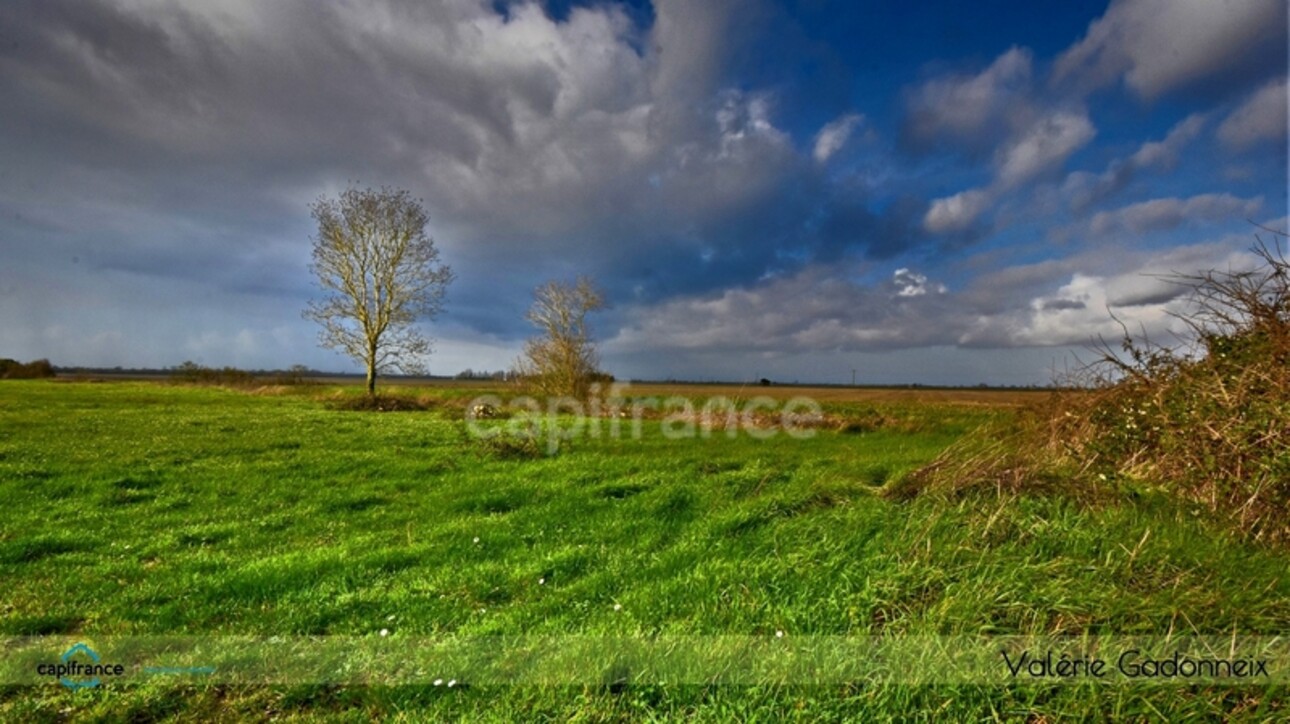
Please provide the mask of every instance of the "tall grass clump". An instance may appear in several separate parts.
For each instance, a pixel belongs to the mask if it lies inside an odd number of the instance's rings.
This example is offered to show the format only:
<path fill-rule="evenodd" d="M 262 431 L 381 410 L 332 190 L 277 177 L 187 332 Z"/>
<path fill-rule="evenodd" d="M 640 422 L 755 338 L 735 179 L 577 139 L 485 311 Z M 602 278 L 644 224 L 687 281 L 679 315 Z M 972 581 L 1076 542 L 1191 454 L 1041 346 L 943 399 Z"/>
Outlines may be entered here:
<path fill-rule="evenodd" d="M 1096 347 L 1098 357 L 1046 403 L 1023 413 L 1008 429 L 995 428 L 971 435 L 888 491 L 899 498 L 930 489 L 955 491 L 987 485 L 1013 492 L 1041 489 L 1096 496 L 1123 483 L 1152 485 L 1209 508 L 1243 533 L 1259 540 L 1290 542 L 1290 343 L 1290 266 L 1279 240 L 1271 245 L 1260 240 L 1253 249 L 1260 263 L 1249 271 L 1213 271 L 1170 278 L 1189 287 L 1189 311 L 1183 319 L 1189 331 L 1180 344 L 1168 348 L 1126 331 L 1118 349 L 1103 341 Z"/>

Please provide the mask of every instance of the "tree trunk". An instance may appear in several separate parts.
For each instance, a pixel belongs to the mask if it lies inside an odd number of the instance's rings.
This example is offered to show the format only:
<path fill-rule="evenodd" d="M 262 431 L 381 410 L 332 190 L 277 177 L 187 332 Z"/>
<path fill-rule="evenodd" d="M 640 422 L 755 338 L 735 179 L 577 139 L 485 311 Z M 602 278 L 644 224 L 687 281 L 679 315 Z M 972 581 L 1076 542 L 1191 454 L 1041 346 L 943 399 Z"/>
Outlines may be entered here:
<path fill-rule="evenodd" d="M 366 388 L 368 396 L 374 396 L 375 392 L 376 374 L 375 366 L 370 363 L 367 365 Z"/>

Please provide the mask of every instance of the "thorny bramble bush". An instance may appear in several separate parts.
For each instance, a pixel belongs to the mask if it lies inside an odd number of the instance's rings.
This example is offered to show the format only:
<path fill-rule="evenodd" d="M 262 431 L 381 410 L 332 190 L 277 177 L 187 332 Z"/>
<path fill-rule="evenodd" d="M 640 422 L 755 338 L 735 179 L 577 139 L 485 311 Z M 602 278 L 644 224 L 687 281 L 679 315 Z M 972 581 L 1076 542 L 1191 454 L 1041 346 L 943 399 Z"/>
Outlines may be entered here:
<path fill-rule="evenodd" d="M 1097 360 L 1083 368 L 1044 404 L 1023 414 L 1008 430 L 993 428 L 955 444 L 932 464 L 891 488 L 890 493 L 901 498 L 928 489 L 958 491 L 983 484 L 1012 491 L 1041 488 L 1087 495 L 1118 481 L 1137 481 L 1160 486 L 1187 499 L 1202 503 L 1254 539 L 1290 542 L 1290 380 L 1290 265 L 1278 237 L 1272 244 L 1259 240 L 1252 250 L 1260 262 L 1255 269 L 1172 276 L 1170 281 L 1188 286 L 1191 312 L 1183 318 L 1190 332 L 1179 346 L 1167 347 L 1125 332 L 1118 351 L 1103 340 L 1096 345 Z"/>

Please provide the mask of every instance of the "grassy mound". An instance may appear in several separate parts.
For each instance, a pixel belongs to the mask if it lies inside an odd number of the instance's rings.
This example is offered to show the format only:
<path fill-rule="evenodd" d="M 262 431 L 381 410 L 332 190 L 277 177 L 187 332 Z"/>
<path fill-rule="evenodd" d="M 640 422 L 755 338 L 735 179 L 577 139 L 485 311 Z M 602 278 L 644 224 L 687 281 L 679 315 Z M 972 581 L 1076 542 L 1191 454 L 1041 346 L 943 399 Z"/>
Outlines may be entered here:
<path fill-rule="evenodd" d="M 1290 541 L 1290 416 L 1290 267 L 1280 247 L 1260 243 L 1253 249 L 1263 263 L 1251 271 L 1215 271 L 1174 280 L 1191 286 L 1192 313 L 1186 320 L 1193 333 L 1180 347 L 1168 348 L 1124 334 L 1121 354 L 1102 343 L 1099 360 L 1084 370 L 1079 389 L 1056 393 L 1048 403 L 1028 411 L 1005 429 L 996 427 L 965 438 L 934 461 L 887 491 L 894 497 L 909 497 L 925 490 L 953 491 L 986 486 L 1008 491 L 1045 490 L 1094 497 L 1123 485 L 1158 487 L 1205 506 L 1244 533 L 1260 540 Z"/>

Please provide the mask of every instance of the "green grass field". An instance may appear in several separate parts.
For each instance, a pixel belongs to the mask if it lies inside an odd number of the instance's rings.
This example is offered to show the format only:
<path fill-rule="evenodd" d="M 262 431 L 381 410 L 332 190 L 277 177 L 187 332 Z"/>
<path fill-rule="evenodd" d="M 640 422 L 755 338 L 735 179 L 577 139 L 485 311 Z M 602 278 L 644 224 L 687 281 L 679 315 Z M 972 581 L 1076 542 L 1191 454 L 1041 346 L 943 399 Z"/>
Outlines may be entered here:
<path fill-rule="evenodd" d="M 1056 634 L 1283 633 L 1290 631 L 1290 579 L 1287 553 L 1243 544 L 1192 508 L 1148 491 L 1093 505 L 1059 494 L 1001 499 L 989 493 L 895 504 L 874 494 L 880 486 L 924 464 L 970 428 L 1012 414 L 1010 407 L 940 401 L 829 401 L 830 413 L 891 422 L 861 433 L 821 430 L 813 437 L 668 439 L 648 420 L 642 440 L 578 438 L 552 456 L 508 455 L 469 436 L 456 406 L 421 412 L 375 413 L 334 410 L 323 399 L 331 390 L 306 386 L 271 395 L 140 382 L 100 384 L 32 381 L 0 383 L 0 636 L 200 635 L 371 636 L 570 634 L 615 636 L 684 635 Z M 567 720 L 665 719 L 689 715 L 702 720 L 1184 718 L 1196 716 L 1270 722 L 1287 716 L 1285 690 L 1258 686 L 809 686 L 783 685 L 476 686 L 451 690 L 427 686 L 236 686 L 163 683 L 69 691 L 56 684 L 0 688 L 0 719 L 7 721 L 287 718 Z M 461 399 L 469 390 L 428 388 L 417 395 Z"/>

